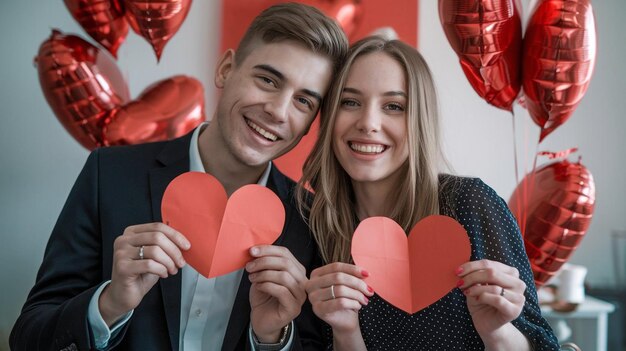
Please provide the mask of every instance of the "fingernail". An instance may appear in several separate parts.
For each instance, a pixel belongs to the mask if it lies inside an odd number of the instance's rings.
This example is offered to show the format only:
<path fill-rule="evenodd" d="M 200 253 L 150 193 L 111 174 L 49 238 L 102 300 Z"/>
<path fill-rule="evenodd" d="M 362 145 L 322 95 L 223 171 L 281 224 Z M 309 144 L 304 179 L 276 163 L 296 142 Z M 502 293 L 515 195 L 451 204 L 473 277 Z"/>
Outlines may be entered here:
<path fill-rule="evenodd" d="M 458 276 L 460 274 L 464 271 L 463 267 L 458 267 L 455 271 L 455 272 Z"/>
<path fill-rule="evenodd" d="M 363 277 L 369 277 L 369 275 L 370 275 L 368 271 L 364 270 L 362 270 L 361 273 Z"/>
<path fill-rule="evenodd" d="M 254 262 L 250 262 L 246 264 L 246 270 L 251 270 L 254 266 Z"/>
<path fill-rule="evenodd" d="M 462 279 L 457 282 L 457 287 L 462 287 L 460 286 L 464 285 L 464 279 L 463 281 Z"/>
<path fill-rule="evenodd" d="M 256 256 L 259 254 L 259 249 L 256 247 L 252 247 L 250 250 L 251 255 Z"/>
<path fill-rule="evenodd" d="M 372 287 L 368 285 L 367 288 L 367 290 L 371 293 L 375 292 L 374 291 Z"/>
<path fill-rule="evenodd" d="M 182 258 L 179 260 L 179 264 L 181 267 L 185 265 L 186 264 L 186 260 L 185 262 L 184 258 Z"/>
<path fill-rule="evenodd" d="M 185 247 L 183 248 L 187 250 L 190 249 L 191 245 L 189 242 L 185 242 L 183 246 Z"/>
<path fill-rule="evenodd" d="M 470 295 L 469 294 L 470 289 L 467 289 L 462 292 L 466 295 Z"/>
<path fill-rule="evenodd" d="M 369 302 L 369 300 L 366 296 L 365 298 L 365 304 L 366 306 Z"/>

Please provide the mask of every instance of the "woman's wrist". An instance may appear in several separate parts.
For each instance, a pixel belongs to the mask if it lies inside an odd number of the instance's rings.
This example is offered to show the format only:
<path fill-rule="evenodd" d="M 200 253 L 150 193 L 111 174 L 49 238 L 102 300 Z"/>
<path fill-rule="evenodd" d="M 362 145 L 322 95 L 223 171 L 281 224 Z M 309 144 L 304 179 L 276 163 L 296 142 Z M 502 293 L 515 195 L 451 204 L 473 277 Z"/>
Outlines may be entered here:
<path fill-rule="evenodd" d="M 365 346 L 360 329 L 358 322 L 355 328 L 339 330 L 333 329 L 333 342 L 334 350 L 340 351 L 343 350 L 366 350 Z"/>
<path fill-rule="evenodd" d="M 492 331 L 489 335 L 481 335 L 481 338 L 485 346 L 485 351 L 511 350 L 513 345 L 515 350 L 531 350 L 530 344 L 527 339 L 514 325 L 509 322 L 496 330 Z"/>

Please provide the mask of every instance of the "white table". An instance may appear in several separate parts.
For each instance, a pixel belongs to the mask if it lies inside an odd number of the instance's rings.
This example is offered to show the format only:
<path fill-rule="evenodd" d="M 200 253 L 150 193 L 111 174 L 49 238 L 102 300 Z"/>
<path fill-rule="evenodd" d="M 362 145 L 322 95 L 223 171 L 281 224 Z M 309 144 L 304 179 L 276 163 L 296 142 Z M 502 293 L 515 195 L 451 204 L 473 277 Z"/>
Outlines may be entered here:
<path fill-rule="evenodd" d="M 562 343 L 567 342 L 575 342 L 583 351 L 607 351 L 608 314 L 615 310 L 615 306 L 607 302 L 592 297 L 587 295 L 584 302 L 574 311 L 563 313 L 553 311 L 549 306 L 541 306 L 541 310 L 543 315 L 553 328 L 556 328 L 559 322 L 564 322 L 572 331 L 572 336 L 566 340 L 558 340 Z"/>

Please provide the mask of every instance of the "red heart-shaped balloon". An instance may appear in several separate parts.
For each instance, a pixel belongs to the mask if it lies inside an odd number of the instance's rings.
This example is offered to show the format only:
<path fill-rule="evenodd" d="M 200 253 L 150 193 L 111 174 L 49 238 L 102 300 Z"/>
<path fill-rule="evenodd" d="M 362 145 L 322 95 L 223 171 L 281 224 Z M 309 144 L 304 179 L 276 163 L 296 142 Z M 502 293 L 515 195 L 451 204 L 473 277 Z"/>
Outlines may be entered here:
<path fill-rule="evenodd" d="M 131 26 L 135 32 L 145 38 L 153 48 L 158 60 L 160 59 L 164 46 L 179 29 L 184 21 L 189 11 L 191 4 L 191 0 L 124 0 L 126 16 Z"/>
<path fill-rule="evenodd" d="M 444 296 L 451 290 L 455 288 L 458 278 L 455 274 L 455 270 L 470 259 L 471 249 L 467 233 L 458 222 L 447 216 L 433 215 L 423 219 L 413 227 L 408 237 L 400 226 L 394 221 L 385 217 L 370 217 L 361 222 L 354 233 L 351 251 L 355 264 L 367 270 L 371 274 L 366 280 L 378 295 L 394 306 L 408 313 L 412 314 L 427 307 Z"/>
<path fill-rule="evenodd" d="M 337 20 L 343 30 L 348 38 L 352 39 L 362 21 L 363 15 L 363 11 L 361 1 L 357 0 L 323 0 L 313 3 L 312 5 L 319 7 L 326 15 Z"/>
<path fill-rule="evenodd" d="M 468 80 L 476 92 L 491 105 L 510 111 L 521 88 L 521 72 L 520 57 L 522 46 L 521 24 L 518 0 L 484 0 L 480 1 L 448 0 L 439 0 L 439 10 L 440 20 L 449 43 L 458 56 L 463 70 Z"/>
<path fill-rule="evenodd" d="M 122 9 L 118 0 L 64 0 L 66 6 L 74 18 L 91 37 L 103 46 L 116 58 L 119 46 L 124 42 L 128 32 L 128 24 L 124 16 L 124 12 Z"/>
<path fill-rule="evenodd" d="M 572 115 L 588 88 L 594 69 L 596 57 L 596 35 L 595 22 L 591 2 L 587 0 L 542 0 L 537 4 L 529 21 L 524 37 L 523 60 L 523 88 L 529 113 L 536 124 L 541 128 L 540 142 Z"/>
<path fill-rule="evenodd" d="M 91 150 L 99 146 L 106 145 L 101 129 L 110 111 L 130 100 L 130 95 L 125 81 L 113 58 L 107 51 L 98 48 L 77 36 L 64 34 L 57 30 L 53 30 L 51 36 L 41 44 L 38 54 L 35 60 L 39 76 L 40 85 L 48 103 L 58 119 L 69 133 L 84 147 Z"/>
<path fill-rule="evenodd" d="M 285 219 L 285 212 L 281 201 L 271 190 L 256 184 L 244 186 L 236 191 L 228 199 L 224 189 L 217 179 L 208 174 L 199 172 L 187 172 L 176 177 L 167 187 L 162 200 L 161 208 L 163 221 L 184 235 L 191 242 L 191 248 L 183 253 L 185 260 L 203 276 L 210 278 L 229 273 L 244 267 L 252 258 L 249 254 L 249 250 L 252 246 L 273 243 L 281 234 Z"/>
<path fill-rule="evenodd" d="M 586 167 L 579 162 L 571 163 L 565 160 L 548 164 L 527 175 L 517 187 L 509 200 L 509 207 L 517 219 L 523 234 L 526 250 L 533 272 L 536 286 L 541 286 L 559 270 L 580 244 L 592 220 L 595 203 L 595 185 L 591 174 Z"/>
<path fill-rule="evenodd" d="M 114 60 L 105 50 L 101 50 L 77 36 L 64 34 L 54 29 L 50 38 L 43 43 L 35 60 L 38 69 L 40 84 L 47 101 L 58 119 L 66 129 L 81 145 L 90 150 L 103 146 L 134 144 L 171 139 L 186 134 L 204 120 L 204 95 L 201 83 L 194 78 L 183 76 L 177 76 L 154 83 L 149 87 L 135 100 L 131 101 L 126 83 Z"/>
<path fill-rule="evenodd" d="M 104 141 L 110 145 L 118 145 L 133 144 L 172 139 L 186 134 L 205 120 L 203 88 L 200 82 L 193 78 L 185 76 L 176 76 L 154 83 L 143 91 L 137 99 L 112 111 L 102 128 Z"/>

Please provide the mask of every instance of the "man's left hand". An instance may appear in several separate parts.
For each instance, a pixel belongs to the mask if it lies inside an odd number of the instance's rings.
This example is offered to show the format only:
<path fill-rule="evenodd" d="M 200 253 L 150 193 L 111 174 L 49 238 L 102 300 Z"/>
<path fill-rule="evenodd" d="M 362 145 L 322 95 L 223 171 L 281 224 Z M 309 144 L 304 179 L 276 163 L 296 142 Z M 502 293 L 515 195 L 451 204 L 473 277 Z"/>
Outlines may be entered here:
<path fill-rule="evenodd" d="M 259 341 L 265 343 L 278 343 L 283 328 L 299 315 L 303 304 L 307 297 L 305 289 L 306 277 L 306 270 L 287 248 L 273 245 L 262 245 L 250 248 L 250 253 L 255 258 L 246 265 L 246 270 L 249 274 L 249 278 L 252 284 L 250 289 L 251 321 L 252 328 Z"/>

